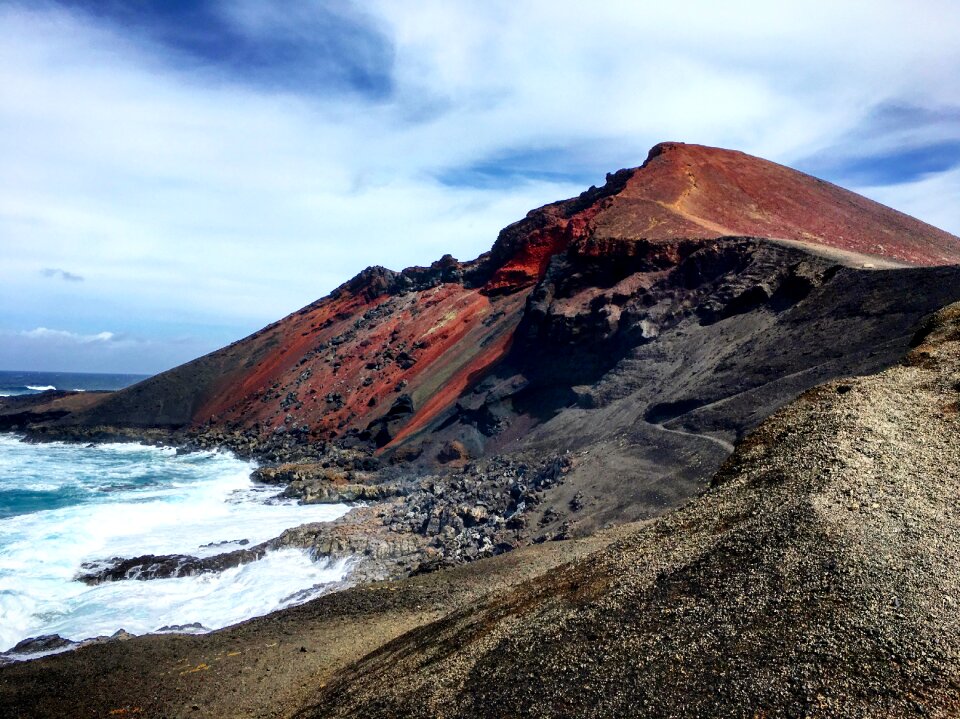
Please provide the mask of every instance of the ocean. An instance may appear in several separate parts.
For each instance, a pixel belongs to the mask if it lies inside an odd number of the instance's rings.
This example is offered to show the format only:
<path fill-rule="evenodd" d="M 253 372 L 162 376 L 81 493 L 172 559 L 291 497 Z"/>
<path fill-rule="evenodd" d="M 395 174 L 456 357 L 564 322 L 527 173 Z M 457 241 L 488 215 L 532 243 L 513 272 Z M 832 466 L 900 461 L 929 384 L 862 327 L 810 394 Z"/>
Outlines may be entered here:
<path fill-rule="evenodd" d="M 0 371 L 0 396 L 17 396 L 38 393 L 49 390 L 75 390 L 84 391 L 121 389 L 147 378 L 150 375 L 90 373 L 52 372 Z"/>
<path fill-rule="evenodd" d="M 83 563 L 149 554 L 184 554 L 204 557 L 254 545 L 306 522 L 331 521 L 349 511 L 347 505 L 302 505 L 276 499 L 277 488 L 253 484 L 248 477 L 256 465 L 225 452 L 176 453 L 175 449 L 124 443 L 90 445 L 63 443 L 29 444 L 14 434 L 0 434 L 0 654 L 27 637 L 55 634 L 74 640 L 112 634 L 121 629 L 137 635 L 172 626 L 196 625 L 195 631 L 209 631 L 311 599 L 343 579 L 349 571 L 349 562 L 313 561 L 307 552 L 293 548 L 271 552 L 261 560 L 220 572 L 195 576 L 142 581 L 130 579 L 89 586 L 75 579 Z M 9 393 L 49 386 L 67 389 L 107 389 L 137 380 L 133 376 L 3 372 L 0 381 Z"/>

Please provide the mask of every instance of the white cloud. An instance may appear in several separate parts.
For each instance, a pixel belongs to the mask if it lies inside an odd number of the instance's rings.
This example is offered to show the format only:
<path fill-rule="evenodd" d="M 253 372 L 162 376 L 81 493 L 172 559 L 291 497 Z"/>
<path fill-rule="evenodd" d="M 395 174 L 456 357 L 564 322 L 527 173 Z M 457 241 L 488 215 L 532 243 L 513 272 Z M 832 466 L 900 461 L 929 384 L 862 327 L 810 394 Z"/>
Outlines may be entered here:
<path fill-rule="evenodd" d="M 929 175 L 914 181 L 892 185 L 856 188 L 858 192 L 877 201 L 922 219 L 936 226 L 960 236 L 960 167 L 948 171 Z"/>
<path fill-rule="evenodd" d="M 204 353 L 205 342 L 189 337 L 174 337 L 164 340 L 144 338 L 119 332 L 103 331 L 86 333 L 40 326 L 30 330 L 0 330 L 0 367 L 8 369 L 24 369 L 42 371 L 64 371 L 65 358 L 69 359 L 68 370 L 84 372 L 105 372 L 116 373 L 133 372 L 154 373 L 174 365 L 182 354 L 191 357 Z"/>
<path fill-rule="evenodd" d="M 667 4 L 608 2 L 590 8 L 574 2 L 457 2 L 436 0 L 414 4 L 382 1 L 362 6 L 394 43 L 393 96 L 373 102 L 360 96 L 270 91 L 231 75 L 170 64 L 163 48 L 74 12 L 10 5 L 0 9 L 0 236 L 5 257 L 0 270 L 0 326 L 60 325 L 87 332 L 90 326 L 229 327 L 236 337 L 317 298 L 370 263 L 398 267 L 429 262 L 447 251 L 466 259 L 487 250 L 501 227 L 543 203 L 575 194 L 608 171 L 640 163 L 654 142 L 671 139 L 733 147 L 790 163 L 859 137 L 876 107 L 899 103 L 924 108 L 960 107 L 960 45 L 956 41 L 960 4 L 945 2 L 770 3 L 693 1 Z M 450 187 L 435 178 L 497 155 L 538 148 L 570 156 L 598 173 L 592 178 Z M 934 223 L 960 224 L 935 199 L 956 197 L 949 176 L 918 190 L 914 185 L 872 189 L 874 196 Z M 251 33 L 289 32 L 285 5 L 264 2 L 236 4 L 232 19 Z M 39 274 L 48 267 L 70 267 L 85 283 L 44 283 Z M 207 344 L 186 344 L 167 355 L 179 361 L 224 341 L 222 331 Z M 309 13 L 297 22 L 310 34 Z"/>
<path fill-rule="evenodd" d="M 115 339 L 115 334 L 109 331 L 105 331 L 88 335 L 84 335 L 64 330 L 57 330 L 44 327 L 38 327 L 32 330 L 24 331 L 18 333 L 23 337 L 31 339 L 44 340 L 51 340 L 68 343 L 76 343 L 85 344 L 110 342 Z"/>

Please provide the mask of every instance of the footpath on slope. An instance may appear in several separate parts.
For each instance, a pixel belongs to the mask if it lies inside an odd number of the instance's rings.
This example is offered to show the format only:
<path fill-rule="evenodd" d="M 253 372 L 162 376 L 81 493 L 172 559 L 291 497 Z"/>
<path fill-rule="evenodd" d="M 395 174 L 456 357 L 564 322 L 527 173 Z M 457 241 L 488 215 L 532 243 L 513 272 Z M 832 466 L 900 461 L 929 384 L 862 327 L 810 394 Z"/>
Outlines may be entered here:
<path fill-rule="evenodd" d="M 734 444 L 724 439 L 708 434 L 701 432 L 693 432 L 666 427 L 664 423 L 647 423 L 652 427 L 660 431 L 680 436 L 700 438 L 716 445 L 726 452 L 733 452 L 735 448 Z"/>

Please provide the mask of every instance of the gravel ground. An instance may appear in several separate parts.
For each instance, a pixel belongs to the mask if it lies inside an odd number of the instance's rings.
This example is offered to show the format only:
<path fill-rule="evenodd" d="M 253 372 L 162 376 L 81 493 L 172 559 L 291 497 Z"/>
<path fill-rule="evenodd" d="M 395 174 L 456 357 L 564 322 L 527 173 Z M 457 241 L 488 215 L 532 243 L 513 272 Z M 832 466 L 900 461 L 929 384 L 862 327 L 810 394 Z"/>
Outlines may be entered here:
<path fill-rule="evenodd" d="M 47 658 L 0 667 L 0 718 L 70 717 L 192 718 L 287 717 L 309 703 L 335 672 L 404 633 L 438 619 L 450 611 L 477 603 L 490 592 L 499 592 L 566 562 L 593 552 L 630 530 L 622 527 L 588 539 L 541 544 L 445 571 L 415 577 L 401 582 L 377 582 L 330 594 L 308 603 L 205 635 L 149 635 L 95 645 Z"/>
<path fill-rule="evenodd" d="M 739 446 L 701 497 L 601 551 L 392 641 L 335 678 L 300 716 L 314 717 L 807 717 L 954 717 L 960 710 L 960 443 L 960 304 L 941 311 L 920 334 L 903 364 L 877 375 L 829 383 L 810 391 L 766 421 Z"/>

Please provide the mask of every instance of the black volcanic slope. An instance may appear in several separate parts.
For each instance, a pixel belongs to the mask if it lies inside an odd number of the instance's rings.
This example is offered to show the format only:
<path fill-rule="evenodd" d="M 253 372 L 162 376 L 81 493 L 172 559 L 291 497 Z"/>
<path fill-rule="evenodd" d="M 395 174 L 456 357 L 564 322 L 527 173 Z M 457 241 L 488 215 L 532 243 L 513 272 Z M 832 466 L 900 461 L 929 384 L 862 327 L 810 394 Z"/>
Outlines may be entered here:
<path fill-rule="evenodd" d="M 960 304 L 942 311 L 921 330 L 903 364 L 877 375 L 823 384 L 773 416 L 736 448 L 703 496 L 610 547 L 400 638 L 340 674 L 301 717 L 744 717 L 953 717 L 960 709 L 960 579 L 956 541 L 960 520 Z"/>
<path fill-rule="evenodd" d="M 450 414 L 446 427 L 434 429 L 433 442 L 457 438 L 479 451 L 519 452 L 539 457 L 567 451 L 581 455 L 563 484 L 543 499 L 536 516 L 557 512 L 580 534 L 606 523 L 647 518 L 690 497 L 714 473 L 735 442 L 782 404 L 820 382 L 841 376 L 876 372 L 897 362 L 907 349 L 916 325 L 923 317 L 960 298 L 960 267 L 871 270 L 842 266 L 800 250 L 752 240 L 728 240 L 705 246 L 667 272 L 637 273 L 584 301 L 566 283 L 605 285 L 596 277 L 613 268 L 626 275 L 622 258 L 596 262 L 592 277 L 581 262 L 574 266 L 555 263 L 529 304 L 513 353 Z M 571 517 L 566 507 L 579 492 L 585 508 Z M 617 331 L 609 332 L 608 315 L 617 314 Z M 626 282 L 649 286 L 630 295 Z"/>

